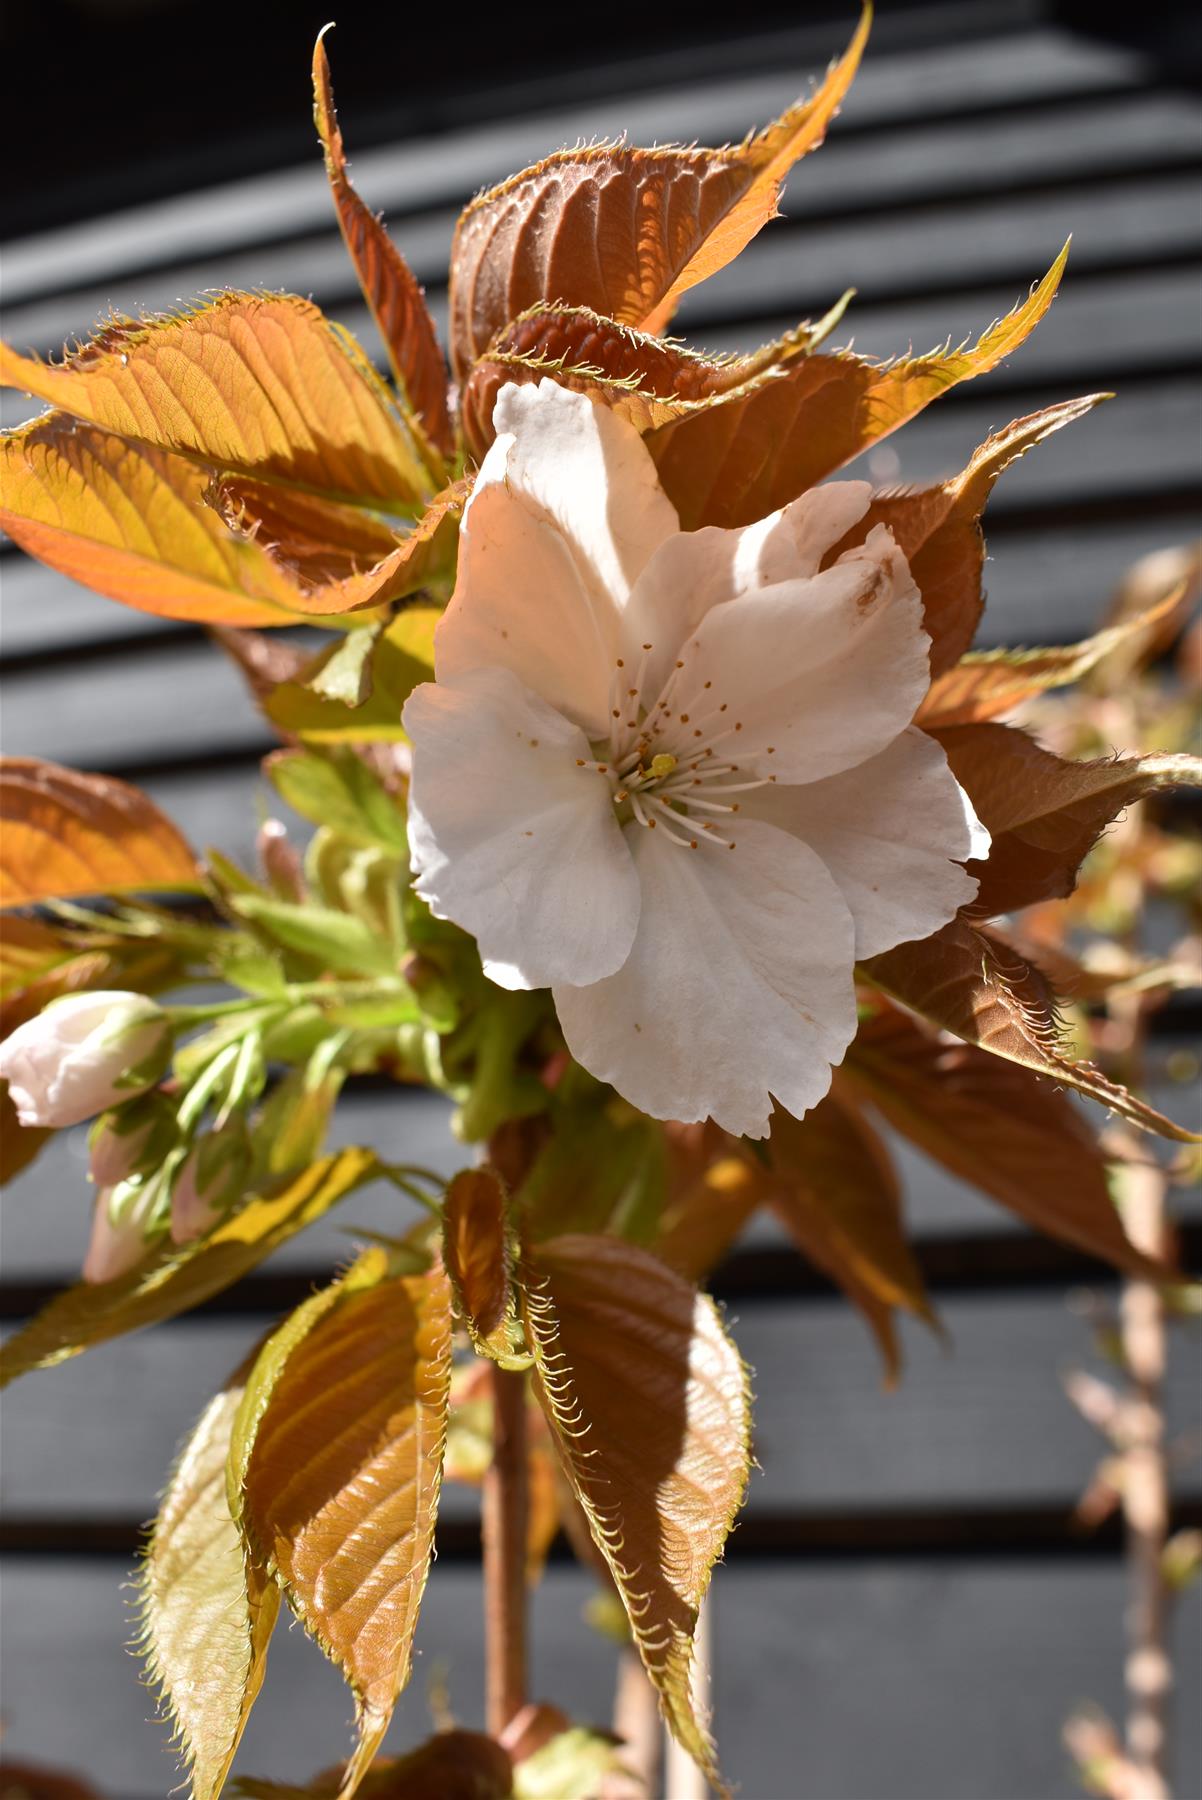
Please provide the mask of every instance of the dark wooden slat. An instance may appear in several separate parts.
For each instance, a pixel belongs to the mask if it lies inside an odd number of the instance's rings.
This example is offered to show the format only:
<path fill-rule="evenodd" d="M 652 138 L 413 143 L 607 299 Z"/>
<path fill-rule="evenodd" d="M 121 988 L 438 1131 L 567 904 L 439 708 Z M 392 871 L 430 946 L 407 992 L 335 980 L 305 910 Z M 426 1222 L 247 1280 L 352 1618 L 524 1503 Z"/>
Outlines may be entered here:
<path fill-rule="evenodd" d="M 1103 1452 L 1102 1443 L 1069 1406 L 1059 1382 L 1065 1368 L 1091 1363 L 1090 1330 L 1058 1290 L 936 1296 L 948 1343 L 909 1321 L 903 1327 L 908 1372 L 898 1391 L 884 1391 L 879 1361 L 862 1322 L 838 1299 L 728 1301 L 728 1318 L 756 1388 L 755 1449 L 761 1472 L 752 1477 L 748 1517 L 873 1517 L 887 1539 L 895 1517 L 933 1510 L 941 1515 L 1071 1506 Z M 15 1384 L 5 1395 L 2 1425 L 4 1514 L 9 1521 L 121 1522 L 148 1518 L 178 1443 L 210 1397 L 268 1326 L 269 1318 L 194 1316 L 154 1332 L 135 1334 Z M 1195 1362 L 1183 1341 L 1172 1358 L 1167 1410 L 1174 1431 L 1199 1431 L 1202 1415 Z M 474 1495 L 451 1486 L 444 1515 L 452 1522 L 475 1516 Z M 1190 1466 L 1180 1477 L 1182 1497 L 1202 1494 L 1197 1471 Z M 89 1471 L 85 1488 L 72 1477 L 81 1466 Z"/>
<path fill-rule="evenodd" d="M 1073 1559 L 1060 1564 L 1007 1558 L 1004 1562 L 812 1564 L 719 1569 L 714 1598 L 717 1727 L 724 1771 L 750 1800 L 792 1800 L 801 1793 L 836 1800 L 1011 1800 L 1018 1794 L 1068 1800 L 1079 1792 L 1059 1744 L 1060 1723 L 1084 1696 L 1115 1710 L 1120 1704 L 1124 1578 L 1117 1566 Z M 161 1795 L 173 1785 L 173 1768 L 134 1663 L 114 1652 L 133 1632 L 112 1559 L 80 1562 L 37 1558 L 22 1565 L 6 1560 L 6 1752 L 72 1764 L 121 1800 Z M 349 1741 L 350 1697 L 299 1630 L 281 1626 L 273 1643 L 265 1688 L 252 1717 L 236 1768 L 295 1781 L 338 1758 Z M 418 1661 L 387 1745 L 400 1749 L 428 1733 L 427 1693 L 444 1676 L 460 1723 L 478 1724 L 481 1681 L 478 1584 L 471 1570 L 440 1563 L 433 1571 L 417 1639 Z M 591 1583 L 575 1569 L 552 1568 L 535 1599 L 533 1692 L 586 1719 L 605 1720 L 613 1677 L 613 1647 L 579 1623 Z M 1202 1667 L 1198 1609 L 1186 1604 L 1173 1637 L 1183 1698 L 1173 1730 L 1179 1793 L 1195 1792 L 1202 1770 L 1197 1714 L 1187 1701 Z"/>
<path fill-rule="evenodd" d="M 617 70 L 611 98 L 542 113 L 533 94 L 521 117 L 440 136 L 434 143 L 405 144 L 358 154 L 354 177 L 369 202 L 395 217 L 461 203 L 478 187 L 501 179 L 561 144 L 627 130 L 633 142 L 739 139 L 752 124 L 765 122 L 795 97 L 799 84 L 825 55 L 810 32 L 806 43 L 781 38 L 771 74 L 759 73 L 633 96 Z M 144 271 L 186 257 L 227 255 L 237 248 L 326 229 L 329 223 L 328 198 L 316 155 L 311 166 L 241 181 L 22 240 L 5 249 L 6 287 L 10 306 L 88 278 L 109 282 L 119 271 Z M 918 92 L 924 119 L 962 115 L 971 95 L 971 114 L 979 123 L 992 107 L 1044 105 L 1140 90 L 1147 78 L 1138 58 L 1125 51 L 1040 27 L 990 42 L 987 54 L 978 40 L 867 57 L 839 127 L 844 134 L 911 127 Z M 823 32 L 832 50 L 839 34 Z"/>

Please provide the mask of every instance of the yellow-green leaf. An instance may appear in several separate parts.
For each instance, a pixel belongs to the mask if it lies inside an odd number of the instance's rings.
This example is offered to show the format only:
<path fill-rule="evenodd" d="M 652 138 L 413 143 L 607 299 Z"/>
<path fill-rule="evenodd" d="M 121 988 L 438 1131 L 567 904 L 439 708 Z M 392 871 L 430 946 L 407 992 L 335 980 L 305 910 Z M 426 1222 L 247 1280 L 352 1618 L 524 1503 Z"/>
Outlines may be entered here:
<path fill-rule="evenodd" d="M 845 351 L 803 358 L 780 371 L 771 367 L 748 382 L 648 434 L 645 440 L 658 466 L 661 481 L 687 530 L 704 525 L 744 526 L 776 510 L 905 423 L 950 387 L 988 372 L 1020 346 L 1050 308 L 1066 263 L 1067 246 L 1027 300 L 986 331 L 975 345 L 887 363 L 873 363 Z"/>
<path fill-rule="evenodd" d="M 451 1368 L 451 1301 L 449 1281 L 439 1264 L 418 1275 L 392 1275 L 385 1250 L 366 1251 L 342 1280 L 307 1302 L 268 1340 L 251 1373 L 234 1431 L 229 1474 L 232 1508 L 283 1588 L 295 1614 L 346 1678 L 356 1699 L 359 1743 L 342 1776 L 341 1797 L 350 1800 L 371 1763 L 410 1673 L 413 1638 L 430 1563 L 445 1443 Z"/>
<path fill-rule="evenodd" d="M 0 757 L 0 907 L 22 906 L 52 897 L 95 896 L 134 891 L 197 889 L 202 883 L 196 859 L 178 830 L 142 791 L 114 778 L 80 772 L 34 758 Z"/>
<path fill-rule="evenodd" d="M 416 685 L 434 678 L 433 635 L 441 613 L 437 607 L 415 604 L 404 608 L 370 647 L 362 670 L 367 694 L 354 704 L 314 689 L 312 674 L 301 680 L 288 681 L 277 687 L 264 703 L 264 712 L 280 730 L 315 743 L 399 741 L 405 738 L 401 722 L 401 708 Z"/>
<path fill-rule="evenodd" d="M 243 1370 L 210 1402 L 185 1446 L 164 1495 L 139 1574 L 143 1640 L 150 1673 L 160 1691 L 190 1777 L 190 1800 L 217 1800 L 263 1679 L 268 1645 L 280 1598 L 261 1564 L 246 1549 L 229 1509 L 226 1476 L 231 1430 L 243 1393 Z"/>
<path fill-rule="evenodd" d="M 343 237 L 365 298 L 380 331 L 398 387 L 420 419 L 425 434 L 437 455 L 448 456 L 454 451 L 454 439 L 447 406 L 447 374 L 433 321 L 421 288 L 378 217 L 362 201 L 349 180 L 341 131 L 338 125 L 323 31 L 318 38 L 313 55 L 314 117 L 324 154 L 327 174 Z"/>
<path fill-rule="evenodd" d="M 156 1251 L 128 1274 L 98 1285 L 80 1284 L 65 1290 L 8 1340 L 0 1357 L 0 1386 L 33 1369 L 52 1366 L 98 1344 L 179 1314 L 218 1293 L 258 1265 L 281 1244 L 380 1172 L 374 1151 L 348 1148 L 321 1159 L 274 1193 L 254 1196 L 208 1235 L 180 1248 Z"/>
<path fill-rule="evenodd" d="M 0 385 L 22 389 L 71 415 L 142 446 L 180 453 L 219 471 L 292 484 L 327 497 L 387 508 L 406 507 L 425 492 L 428 477 L 400 414 L 360 349 L 311 302 L 296 296 L 230 291 L 179 315 L 115 319 L 60 364 L 47 364 L 0 344 Z"/>
<path fill-rule="evenodd" d="M 1062 1044 L 1056 1020 L 1054 995 L 1039 973 L 997 935 L 959 917 L 930 938 L 903 945 L 868 960 L 861 969 L 874 985 L 942 1030 L 1077 1091 L 1145 1129 L 1182 1142 L 1200 1141 L 1198 1135 L 1173 1123 L 1090 1063 L 1073 1061 Z"/>
<path fill-rule="evenodd" d="M 713 1744 L 690 1699 L 690 1675 L 698 1610 L 744 1494 L 749 1463 L 750 1410 L 745 1371 L 713 1304 L 656 1257 L 616 1238 L 577 1235 L 552 1239 L 528 1254 L 524 1270 L 527 1333 L 535 1356 L 540 1400 L 556 1437 L 565 1472 L 622 1596 L 634 1636 L 674 1736 L 716 1783 Z"/>
<path fill-rule="evenodd" d="M 647 150 L 610 143 L 559 152 L 476 198 L 459 218 L 452 252 L 450 292 L 452 365 L 460 381 L 508 323 L 540 301 L 580 306 L 652 333 L 662 331 L 682 294 L 732 260 L 775 212 L 781 181 L 793 163 L 818 146 L 855 74 L 870 25 L 868 6 L 850 45 L 817 93 L 738 145 L 717 149 L 671 146 Z"/>
<path fill-rule="evenodd" d="M 298 614 L 319 619 L 384 604 L 421 586 L 449 557 L 461 495 L 457 488 L 437 497 L 405 537 L 370 519 L 352 534 L 345 526 L 346 509 L 294 491 L 217 479 L 211 468 L 54 413 L 0 439 L 0 525 L 29 555 L 110 598 L 159 616 L 218 625 L 270 627 L 294 623 Z"/>

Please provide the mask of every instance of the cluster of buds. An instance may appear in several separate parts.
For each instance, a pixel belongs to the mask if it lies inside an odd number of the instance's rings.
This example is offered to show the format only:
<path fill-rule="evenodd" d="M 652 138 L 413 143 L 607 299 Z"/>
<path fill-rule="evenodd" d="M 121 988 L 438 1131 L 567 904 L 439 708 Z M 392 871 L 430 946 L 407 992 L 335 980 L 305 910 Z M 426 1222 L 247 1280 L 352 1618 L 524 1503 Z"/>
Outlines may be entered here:
<path fill-rule="evenodd" d="M 222 1120 L 213 1130 L 194 1131 L 198 1109 L 159 1085 L 169 1066 L 177 1029 L 170 1013 L 145 996 L 131 992 L 105 991 L 63 996 L 21 1026 L 0 1047 L 0 1071 L 23 1127 L 62 1129 L 96 1119 L 89 1137 L 89 1176 L 96 1189 L 91 1237 L 83 1267 L 84 1280 L 92 1284 L 114 1280 L 140 1264 L 150 1246 L 169 1238 L 177 1246 L 205 1234 L 243 1193 L 252 1155 L 245 1122 L 239 1113 Z"/>

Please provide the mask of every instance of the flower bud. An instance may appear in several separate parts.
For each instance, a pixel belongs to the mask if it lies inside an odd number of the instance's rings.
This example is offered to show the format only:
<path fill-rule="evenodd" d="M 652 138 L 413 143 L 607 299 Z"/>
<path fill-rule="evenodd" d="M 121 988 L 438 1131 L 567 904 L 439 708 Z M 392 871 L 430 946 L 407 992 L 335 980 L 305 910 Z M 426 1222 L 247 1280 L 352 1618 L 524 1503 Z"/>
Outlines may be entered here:
<path fill-rule="evenodd" d="M 149 998 L 129 991 L 82 992 L 56 1000 L 13 1032 L 0 1047 L 0 1076 L 6 1079 L 22 1125 L 56 1128 L 73 1126 L 153 1086 L 167 1065 L 172 1039 L 170 1024 L 162 1010 Z"/>
<path fill-rule="evenodd" d="M 136 1266 L 146 1254 L 152 1238 L 161 1234 L 164 1186 L 155 1174 L 146 1179 L 127 1180 L 98 1192 L 94 1207 L 91 1239 L 82 1270 L 83 1280 L 89 1284 L 98 1284 L 116 1279 Z"/>
<path fill-rule="evenodd" d="M 126 1105 L 105 1113 L 96 1120 L 89 1135 L 89 1179 L 99 1188 L 111 1188 L 135 1174 L 145 1173 L 162 1162 L 173 1146 L 176 1134 L 175 1109 L 158 1094 L 151 1093 Z"/>
<path fill-rule="evenodd" d="M 238 1118 L 220 1129 L 200 1135 L 185 1159 L 174 1184 L 171 1201 L 170 1231 L 173 1242 L 183 1244 L 203 1235 L 244 1194 L 250 1166 L 250 1150 L 243 1122 Z"/>

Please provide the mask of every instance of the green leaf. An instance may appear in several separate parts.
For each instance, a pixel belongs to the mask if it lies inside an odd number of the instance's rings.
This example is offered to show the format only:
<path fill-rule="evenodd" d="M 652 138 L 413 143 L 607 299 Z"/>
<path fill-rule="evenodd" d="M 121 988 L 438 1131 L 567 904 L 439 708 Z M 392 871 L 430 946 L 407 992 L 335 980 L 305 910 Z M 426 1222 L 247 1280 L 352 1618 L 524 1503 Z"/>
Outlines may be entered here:
<path fill-rule="evenodd" d="M 377 846 L 404 857 L 408 854 L 403 811 L 362 759 L 349 750 L 331 749 L 321 753 L 298 750 L 277 751 L 267 758 L 264 767 L 281 798 L 303 817 L 362 846 Z"/>
<path fill-rule="evenodd" d="M 217 1800 L 262 1681 L 269 1642 L 280 1598 L 261 1564 L 247 1552 L 227 1504 L 226 1471 L 231 1428 L 243 1393 L 243 1370 L 208 1405 L 181 1455 L 165 1493 L 139 1572 L 143 1643 L 151 1677 L 159 1688 L 190 1775 L 192 1800 Z"/>
<path fill-rule="evenodd" d="M 284 947 L 315 959 L 323 969 L 343 973 L 371 972 L 394 977 L 397 971 L 396 952 L 390 944 L 381 941 L 364 920 L 351 914 L 307 903 L 299 904 L 262 896 L 241 896 L 232 902 L 235 910 Z"/>
<path fill-rule="evenodd" d="M 99 1285 L 80 1284 L 62 1292 L 5 1344 L 0 1362 L 0 1387 L 32 1369 L 52 1366 L 102 1342 L 180 1314 L 230 1286 L 271 1254 L 277 1247 L 381 1172 L 376 1152 L 355 1147 L 325 1157 L 277 1191 L 254 1196 L 209 1235 L 180 1248 L 163 1249 L 124 1276 Z"/>
<path fill-rule="evenodd" d="M 266 714 L 280 729 L 313 743 L 348 741 L 407 741 L 401 723 L 401 708 L 417 684 L 434 680 L 433 635 L 442 610 L 428 605 L 410 605 L 400 612 L 382 635 L 373 639 L 369 633 L 353 633 L 328 656 L 317 673 L 303 681 L 281 683 L 264 703 Z"/>
<path fill-rule="evenodd" d="M 606 1776 L 623 1773 L 622 1746 L 611 1737 L 585 1727 L 573 1727 L 558 1734 L 517 1765 L 514 1780 L 514 1800 L 591 1800 L 602 1790 Z"/>

